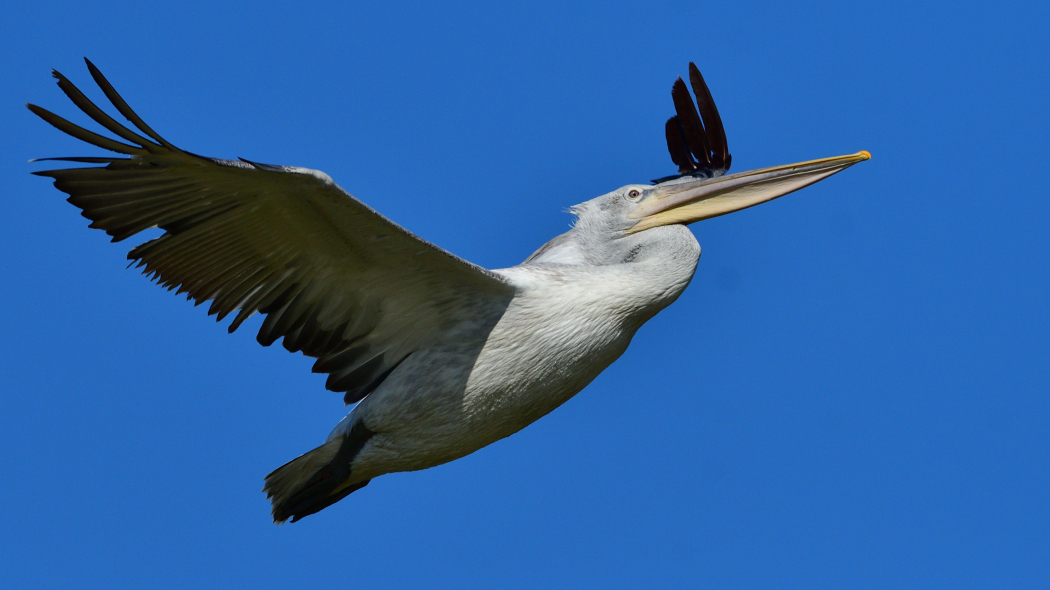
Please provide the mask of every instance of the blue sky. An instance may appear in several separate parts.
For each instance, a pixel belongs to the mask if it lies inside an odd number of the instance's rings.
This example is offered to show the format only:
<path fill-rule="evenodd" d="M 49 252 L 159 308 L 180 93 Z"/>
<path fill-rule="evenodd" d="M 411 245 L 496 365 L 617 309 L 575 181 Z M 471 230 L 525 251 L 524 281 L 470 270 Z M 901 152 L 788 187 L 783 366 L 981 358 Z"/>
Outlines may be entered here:
<path fill-rule="evenodd" d="M 1045 587 L 1050 580 L 1050 311 L 1050 178 L 1046 158 L 1050 10 L 1045 3 L 729 3 L 531 3 L 519 6 L 386 2 L 382 8 L 332 3 L 36 3 L 9 6 L 0 28 L 2 217 L 0 314 L 6 337 L 0 341 L 2 505 L 0 575 L 13 587 L 681 588 L 686 587 Z M 92 154 L 26 112 L 25 101 L 80 119 L 48 75 L 56 67 L 87 91 L 91 84 L 80 57 L 89 56 L 145 119 L 167 139 L 192 152 L 322 169 L 358 197 L 421 236 L 488 268 L 514 265 L 570 223 L 564 208 L 621 186 L 673 173 L 662 135 L 673 80 L 696 60 L 719 104 L 737 171 L 867 149 L 874 159 L 785 199 L 692 226 L 704 249 L 697 275 L 683 297 L 641 329 L 628 352 L 576 398 L 519 434 L 448 465 L 417 473 L 386 475 L 334 507 L 294 525 L 274 527 L 260 487 L 266 472 L 317 444 L 345 411 L 303 357 L 257 346 L 250 328 L 230 336 L 202 311 L 125 269 L 125 246 L 108 244 L 26 161 L 32 157 Z"/>

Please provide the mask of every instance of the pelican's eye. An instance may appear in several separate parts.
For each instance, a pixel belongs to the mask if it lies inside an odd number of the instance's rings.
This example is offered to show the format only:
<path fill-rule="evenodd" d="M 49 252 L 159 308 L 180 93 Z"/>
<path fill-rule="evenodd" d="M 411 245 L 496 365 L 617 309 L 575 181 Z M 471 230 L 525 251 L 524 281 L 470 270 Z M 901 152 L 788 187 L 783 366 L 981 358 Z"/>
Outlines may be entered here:
<path fill-rule="evenodd" d="M 628 200 L 632 201 L 636 201 L 641 197 L 641 192 L 637 189 L 631 189 L 625 195 Z"/>

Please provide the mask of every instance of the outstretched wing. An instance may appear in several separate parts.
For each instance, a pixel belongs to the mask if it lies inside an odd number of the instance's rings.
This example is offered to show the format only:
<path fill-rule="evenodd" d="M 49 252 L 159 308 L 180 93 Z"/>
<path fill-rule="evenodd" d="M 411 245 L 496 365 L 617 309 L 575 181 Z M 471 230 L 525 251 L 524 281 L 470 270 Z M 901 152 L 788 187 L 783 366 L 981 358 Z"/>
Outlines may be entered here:
<path fill-rule="evenodd" d="M 707 85 L 695 64 L 690 61 L 689 68 L 690 82 L 696 97 L 695 105 L 683 80 L 678 78 L 672 88 L 672 97 L 677 114 L 665 123 L 665 134 L 669 152 L 673 162 L 679 167 L 679 175 L 657 179 L 657 183 L 684 175 L 714 177 L 722 175 L 729 170 L 731 163 L 723 124 Z"/>
<path fill-rule="evenodd" d="M 118 242 L 155 226 L 166 233 L 132 249 L 127 256 L 160 284 L 200 303 L 211 299 L 210 313 L 221 319 L 237 311 L 228 331 L 232 332 L 256 311 L 266 315 L 257 340 L 266 347 L 282 337 L 284 348 L 318 358 L 312 370 L 328 374 L 327 389 L 345 393 L 346 404 L 361 400 L 408 356 L 469 323 L 481 327 L 494 324 L 513 295 L 513 288 L 497 275 L 457 257 L 408 232 L 349 195 L 324 174 L 315 170 L 206 158 L 178 149 L 154 132 L 128 106 L 90 60 L 89 72 L 116 109 L 146 136 L 123 126 L 94 104 L 59 72 L 53 72 L 61 89 L 90 118 L 129 144 L 93 133 L 33 104 L 27 108 L 60 130 L 83 141 L 130 157 L 81 157 L 52 159 L 106 165 L 34 172 L 48 177 L 91 222 Z"/>

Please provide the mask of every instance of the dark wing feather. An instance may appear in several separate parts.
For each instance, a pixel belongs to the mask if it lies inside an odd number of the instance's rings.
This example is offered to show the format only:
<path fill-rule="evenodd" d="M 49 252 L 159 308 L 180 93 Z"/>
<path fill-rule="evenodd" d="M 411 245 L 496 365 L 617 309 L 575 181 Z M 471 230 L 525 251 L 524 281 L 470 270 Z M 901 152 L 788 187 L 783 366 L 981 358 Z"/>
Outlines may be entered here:
<path fill-rule="evenodd" d="M 108 81 L 91 61 L 85 58 L 85 62 L 93 79 L 113 105 L 123 116 L 131 122 L 140 130 L 163 146 L 174 151 L 180 151 L 152 130 L 130 107 L 122 98 Z"/>
<path fill-rule="evenodd" d="M 689 75 L 691 84 L 693 88 L 699 110 L 705 127 L 707 139 L 707 145 L 711 151 L 711 161 L 714 168 L 723 168 L 728 169 L 727 163 L 730 159 L 725 132 L 721 119 L 713 99 L 704 79 L 694 63 L 690 61 L 689 68 Z"/>
<path fill-rule="evenodd" d="M 707 85 L 694 63 L 689 63 L 690 82 L 696 97 L 695 105 L 683 80 L 678 78 L 672 88 L 672 97 L 677 115 L 665 123 L 665 137 L 672 160 L 679 168 L 679 175 L 660 178 L 652 182 L 659 183 L 686 175 L 706 177 L 720 176 L 729 170 L 731 161 L 723 124 Z"/>
<path fill-rule="evenodd" d="M 679 168 L 679 173 L 687 173 L 696 169 L 696 164 L 690 155 L 684 139 L 682 130 L 679 124 L 677 117 L 672 117 L 665 123 L 665 132 L 668 149 L 673 161 Z"/>
<path fill-rule="evenodd" d="M 283 338 L 283 347 L 317 358 L 313 371 L 328 373 L 327 388 L 344 393 L 347 404 L 362 399 L 413 352 L 442 341 L 452 331 L 475 327 L 480 334 L 495 324 L 513 295 L 513 289 L 497 275 L 456 257 L 402 229 L 345 192 L 321 172 L 299 168 L 206 158 L 180 150 L 161 138 L 137 116 L 89 61 L 90 73 L 119 112 L 150 139 L 128 129 L 97 107 L 63 76 L 55 72 L 60 87 L 75 104 L 97 123 L 133 145 L 125 144 L 87 130 L 32 104 L 29 109 L 62 131 L 93 145 L 130 156 L 58 158 L 65 161 L 106 165 L 35 172 L 51 179 L 96 227 L 118 242 L 155 226 L 165 233 L 130 250 L 128 258 L 158 283 L 199 303 L 211 300 L 208 312 L 222 318 L 237 311 L 228 329 L 232 332 L 254 313 L 266 314 L 257 338 L 265 346 Z"/>
<path fill-rule="evenodd" d="M 100 109 L 66 78 L 56 70 L 52 70 L 53 77 L 57 79 L 59 87 L 75 105 L 95 121 L 111 132 L 131 142 L 142 146 L 148 150 L 159 146 L 128 129 Z"/>
<path fill-rule="evenodd" d="M 695 156 L 697 164 L 696 168 L 705 169 L 711 168 L 710 152 L 707 142 L 705 130 L 691 96 L 682 79 L 678 78 L 672 88 L 672 97 L 680 126 L 690 152 Z"/>

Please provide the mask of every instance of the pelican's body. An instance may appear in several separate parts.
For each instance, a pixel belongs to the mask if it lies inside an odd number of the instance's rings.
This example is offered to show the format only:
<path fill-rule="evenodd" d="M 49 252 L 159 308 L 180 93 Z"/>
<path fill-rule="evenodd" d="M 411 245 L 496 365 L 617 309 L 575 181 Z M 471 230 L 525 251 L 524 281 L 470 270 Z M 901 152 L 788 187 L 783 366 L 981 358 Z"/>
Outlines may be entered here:
<path fill-rule="evenodd" d="M 569 252 L 549 252 L 519 266 L 497 270 L 515 289 L 515 296 L 477 351 L 477 339 L 452 338 L 406 361 L 379 388 L 363 400 L 330 436 L 336 437 L 358 419 L 375 433 L 353 461 L 354 480 L 364 481 L 382 473 L 423 469 L 461 457 L 524 428 L 574 396 L 625 351 L 640 325 L 676 299 L 688 285 L 696 269 L 701 249 L 690 231 L 681 225 L 660 228 L 667 237 L 643 258 L 597 266 Z M 479 325 L 464 330 L 473 333 L 485 328 Z"/>
<path fill-rule="evenodd" d="M 128 256 L 161 284 L 199 302 L 211 301 L 209 312 L 221 319 L 232 313 L 231 332 L 256 313 L 265 315 L 257 337 L 264 346 L 280 341 L 286 349 L 316 358 L 313 371 L 329 374 L 325 387 L 344 394 L 344 403 L 355 406 L 320 446 L 268 474 L 265 485 L 277 523 L 313 514 L 386 473 L 427 468 L 459 458 L 526 427 L 574 396 L 626 350 L 638 328 L 683 293 L 696 270 L 701 248 L 685 224 L 749 207 L 800 189 L 870 157 L 866 152 L 727 175 L 731 160 L 720 118 L 698 69 L 689 64 L 696 106 L 681 78 L 671 90 L 677 113 L 665 126 L 668 149 L 681 174 L 646 185 L 628 185 L 571 208 L 578 220 L 570 231 L 550 241 L 519 266 L 492 271 L 473 265 L 404 230 L 340 188 L 326 174 L 308 169 L 206 158 L 175 148 L 144 123 L 89 61 L 90 73 L 112 104 L 138 131 L 118 123 L 55 71 L 60 87 L 83 112 L 122 141 L 93 133 L 33 104 L 28 108 L 55 127 L 87 143 L 131 157 L 80 157 L 56 159 L 104 166 L 43 170 L 93 224 L 119 241 L 154 227 L 165 233 L 131 249 Z"/>

